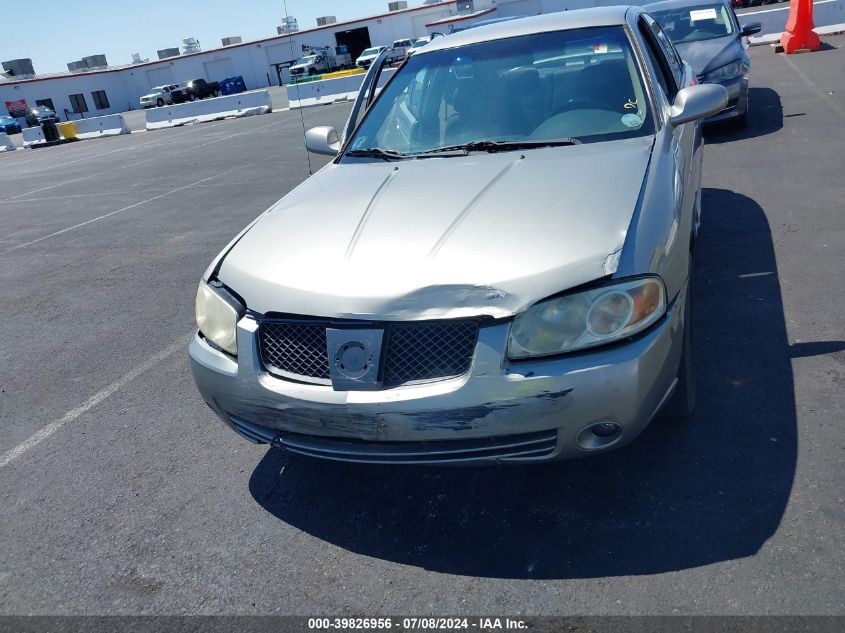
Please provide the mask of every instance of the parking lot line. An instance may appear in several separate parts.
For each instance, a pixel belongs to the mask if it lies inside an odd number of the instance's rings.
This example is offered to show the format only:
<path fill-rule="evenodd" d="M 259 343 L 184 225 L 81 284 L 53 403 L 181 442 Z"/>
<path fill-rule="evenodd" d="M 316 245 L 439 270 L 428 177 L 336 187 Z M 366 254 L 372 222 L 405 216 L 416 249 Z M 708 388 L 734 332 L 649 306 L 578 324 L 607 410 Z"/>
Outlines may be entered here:
<path fill-rule="evenodd" d="M 792 68 L 802 81 L 813 91 L 840 116 L 845 117 L 845 110 L 835 100 L 830 98 L 833 93 L 827 93 L 808 77 L 790 57 L 786 55 L 779 56 L 786 61 L 788 65 Z"/>
<path fill-rule="evenodd" d="M 252 163 L 246 163 L 237 167 L 202 179 L 189 184 L 170 190 L 158 195 L 119 209 L 57 231 L 24 243 L 19 244 L 9 249 L 0 252 L 1 256 L 9 253 L 35 244 L 50 238 L 55 237 L 101 220 L 121 213 L 190 188 L 214 179 L 236 172 L 252 165 Z"/>
<path fill-rule="evenodd" d="M 83 404 L 66 412 L 63 416 L 33 434 L 13 448 L 0 455 L 0 468 L 5 467 L 23 454 L 51 436 L 68 423 L 76 419 L 105 400 L 126 385 L 130 383 L 166 360 L 178 351 L 185 349 L 189 336 L 184 336 L 162 351 L 154 355 L 123 376 L 92 396 Z"/>

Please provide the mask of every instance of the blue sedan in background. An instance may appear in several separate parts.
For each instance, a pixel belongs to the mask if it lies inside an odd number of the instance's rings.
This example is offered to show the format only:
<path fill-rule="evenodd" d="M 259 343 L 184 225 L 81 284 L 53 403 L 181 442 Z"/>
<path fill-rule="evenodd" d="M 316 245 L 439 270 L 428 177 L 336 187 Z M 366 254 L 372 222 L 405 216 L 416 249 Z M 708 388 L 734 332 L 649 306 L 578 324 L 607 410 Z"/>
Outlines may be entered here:
<path fill-rule="evenodd" d="M 0 131 L 1 131 L 7 134 L 14 134 L 21 133 L 21 126 L 18 121 L 14 118 L 10 116 L 0 116 Z"/>

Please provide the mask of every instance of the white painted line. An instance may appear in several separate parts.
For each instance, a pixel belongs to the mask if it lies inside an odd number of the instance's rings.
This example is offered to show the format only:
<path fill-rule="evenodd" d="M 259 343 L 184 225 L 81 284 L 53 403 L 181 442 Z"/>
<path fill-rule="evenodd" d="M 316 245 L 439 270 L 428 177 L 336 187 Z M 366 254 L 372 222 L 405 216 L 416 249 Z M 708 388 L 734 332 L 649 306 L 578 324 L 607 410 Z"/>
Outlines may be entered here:
<path fill-rule="evenodd" d="M 180 338 L 180 339 L 162 351 L 149 358 L 119 379 L 95 394 L 81 405 L 66 412 L 63 416 L 44 427 L 10 450 L 0 455 L 0 468 L 3 468 L 28 451 L 54 434 L 64 426 L 78 418 L 125 386 L 160 364 L 179 351 L 184 351 L 190 337 Z"/>
<path fill-rule="evenodd" d="M 12 248 L 0 252 L 1 256 L 17 250 L 31 246 L 44 240 L 49 239 L 113 216 L 190 188 L 213 179 L 216 179 L 245 168 L 251 166 L 251 163 L 247 163 L 235 168 L 194 182 L 190 184 L 179 187 L 158 195 L 94 218 L 88 220 L 27 242 L 19 244 Z"/>
<path fill-rule="evenodd" d="M 737 14 L 737 18 L 742 18 L 746 16 L 756 15 L 773 12 L 780 11 L 784 11 L 790 8 L 788 5 L 783 7 L 771 9 L 757 11 Z M 841 0 L 818 0 L 812 5 L 815 6 L 833 2 L 837 2 Z"/>

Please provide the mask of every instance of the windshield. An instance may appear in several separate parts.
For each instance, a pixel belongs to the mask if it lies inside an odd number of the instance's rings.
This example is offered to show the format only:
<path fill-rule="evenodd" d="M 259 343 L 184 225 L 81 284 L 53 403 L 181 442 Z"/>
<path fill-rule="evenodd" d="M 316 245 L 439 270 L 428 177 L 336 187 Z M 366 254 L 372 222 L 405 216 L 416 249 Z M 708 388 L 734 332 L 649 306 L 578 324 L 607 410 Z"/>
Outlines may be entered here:
<path fill-rule="evenodd" d="M 379 53 L 381 49 L 379 48 L 370 48 L 365 50 L 361 53 L 362 58 L 364 56 L 374 55 Z"/>
<path fill-rule="evenodd" d="M 532 35 L 413 55 L 383 90 L 348 145 L 348 150 L 380 149 L 400 154 L 412 154 L 481 141 L 534 142 L 570 138 L 586 142 L 653 134 L 654 129 L 641 79 L 627 38 L 622 27 L 602 27 Z"/>
<path fill-rule="evenodd" d="M 413 44 L 413 48 L 420 48 L 428 44 L 430 40 L 426 39 L 424 40 L 420 40 L 416 42 Z"/>
<path fill-rule="evenodd" d="M 735 30 L 727 8 L 724 4 L 704 4 L 687 7 L 655 12 L 652 14 L 658 21 L 669 38 L 675 43 L 679 43 L 719 38 L 731 35 Z"/>
<path fill-rule="evenodd" d="M 312 56 L 307 56 L 302 58 L 298 61 L 296 65 L 308 65 L 314 63 L 316 59 L 316 55 L 310 55 Z"/>

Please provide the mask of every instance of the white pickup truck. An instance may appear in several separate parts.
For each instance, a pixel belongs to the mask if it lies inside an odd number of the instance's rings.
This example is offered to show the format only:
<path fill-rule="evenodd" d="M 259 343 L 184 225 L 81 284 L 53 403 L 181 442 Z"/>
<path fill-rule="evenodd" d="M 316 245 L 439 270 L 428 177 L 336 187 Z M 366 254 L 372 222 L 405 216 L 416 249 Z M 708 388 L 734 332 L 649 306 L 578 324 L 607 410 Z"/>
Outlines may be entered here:
<path fill-rule="evenodd" d="M 406 38 L 394 41 L 391 47 L 389 55 L 389 61 L 394 62 L 404 60 L 407 56 L 409 51 L 414 44 L 414 40 Z"/>
<path fill-rule="evenodd" d="M 179 86 L 175 84 L 167 85 L 154 87 L 150 93 L 141 97 L 139 101 L 142 108 L 156 107 L 160 107 L 166 104 L 172 104 L 173 102 L 171 92 Z"/>

